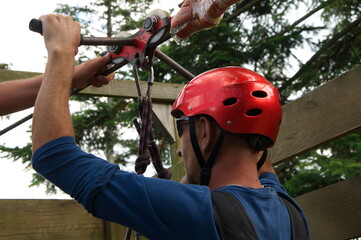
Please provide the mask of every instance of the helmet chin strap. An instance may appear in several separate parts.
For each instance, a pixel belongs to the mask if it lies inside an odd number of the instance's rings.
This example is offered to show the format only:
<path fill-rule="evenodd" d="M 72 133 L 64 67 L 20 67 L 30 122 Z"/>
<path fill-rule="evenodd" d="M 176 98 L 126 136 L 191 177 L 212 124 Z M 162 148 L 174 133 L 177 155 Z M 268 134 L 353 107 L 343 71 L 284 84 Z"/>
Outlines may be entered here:
<path fill-rule="evenodd" d="M 262 167 L 267 157 L 267 150 L 268 149 L 264 150 L 262 155 L 260 159 L 257 163 L 257 171 Z"/>
<path fill-rule="evenodd" d="M 212 168 L 219 151 L 224 138 L 224 131 L 222 128 L 215 145 L 209 157 L 207 162 L 205 161 L 202 153 L 200 149 L 196 134 L 195 123 L 195 117 L 190 117 L 189 120 L 190 137 L 193 149 L 195 153 L 198 162 L 201 169 L 200 180 L 200 185 L 204 185 L 208 186 L 210 181 L 211 175 L 211 168 Z"/>

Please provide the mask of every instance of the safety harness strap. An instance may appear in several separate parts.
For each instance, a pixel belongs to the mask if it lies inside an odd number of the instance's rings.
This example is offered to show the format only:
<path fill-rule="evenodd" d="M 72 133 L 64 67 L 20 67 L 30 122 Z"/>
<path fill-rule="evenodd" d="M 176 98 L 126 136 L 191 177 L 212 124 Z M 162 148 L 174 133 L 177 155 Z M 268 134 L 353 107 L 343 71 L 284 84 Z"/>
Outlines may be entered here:
<path fill-rule="evenodd" d="M 247 214 L 244 208 L 235 197 L 231 194 L 227 192 L 213 191 L 211 194 L 212 201 L 217 230 L 221 240 L 258 240 L 257 234 L 252 223 Z"/>
<path fill-rule="evenodd" d="M 280 199 L 282 200 L 286 207 L 290 215 L 291 224 L 292 228 L 292 239 L 297 240 L 307 240 L 308 238 L 307 228 L 305 223 L 301 215 L 295 206 L 289 201 L 281 195 L 279 194 Z"/>
<path fill-rule="evenodd" d="M 217 229 L 219 235 L 221 240 L 242 240 L 244 239 L 249 240 L 258 239 L 258 237 L 254 227 L 246 211 L 242 205 L 231 193 L 218 191 L 213 191 L 211 194 L 212 202 Z M 285 205 L 289 213 L 291 225 L 292 237 L 293 240 L 307 240 L 308 238 L 307 227 L 300 213 L 293 203 L 292 203 L 280 194 L 278 195 Z"/>
<path fill-rule="evenodd" d="M 145 97 L 142 96 L 139 78 L 138 73 L 138 65 L 137 61 L 135 61 L 133 67 L 134 76 L 138 94 L 138 109 L 141 122 L 140 124 L 136 119 L 133 122 L 140 136 L 138 151 L 138 157 L 135 163 L 135 170 L 137 174 L 143 174 L 150 163 L 150 157 L 157 174 L 157 178 L 170 179 L 172 174 L 165 168 L 164 168 L 160 157 L 160 153 L 155 141 L 152 126 L 152 108 L 151 89 L 153 85 L 154 77 L 153 68 L 150 68 L 147 81 L 148 85 L 147 91 Z"/>

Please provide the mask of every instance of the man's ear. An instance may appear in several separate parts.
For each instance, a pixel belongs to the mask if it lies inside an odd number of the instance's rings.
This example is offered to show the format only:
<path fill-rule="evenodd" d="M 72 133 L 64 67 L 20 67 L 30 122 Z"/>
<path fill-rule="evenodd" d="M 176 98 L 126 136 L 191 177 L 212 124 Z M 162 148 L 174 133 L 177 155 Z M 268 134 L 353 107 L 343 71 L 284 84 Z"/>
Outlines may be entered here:
<path fill-rule="evenodd" d="M 215 127 L 211 120 L 206 117 L 202 116 L 198 119 L 197 131 L 197 135 L 200 148 L 204 155 L 211 152 L 211 151 L 214 146 L 214 142 L 217 138 L 217 132 Z"/>

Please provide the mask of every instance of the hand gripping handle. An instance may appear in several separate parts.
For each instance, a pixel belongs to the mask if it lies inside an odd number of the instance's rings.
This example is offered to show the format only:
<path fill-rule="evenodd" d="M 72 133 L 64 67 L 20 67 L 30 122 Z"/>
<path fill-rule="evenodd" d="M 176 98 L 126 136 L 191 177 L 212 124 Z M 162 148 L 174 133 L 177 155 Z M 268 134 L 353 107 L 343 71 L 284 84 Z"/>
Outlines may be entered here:
<path fill-rule="evenodd" d="M 85 37 L 81 35 L 80 44 L 78 45 L 85 45 L 92 46 L 90 45 L 96 46 L 100 45 L 111 46 L 120 46 L 118 45 L 125 46 L 132 46 L 136 44 L 134 38 L 130 37 L 124 37 L 126 38 L 118 37 L 114 37 L 110 38 L 106 37 Z M 30 30 L 38 33 L 43 34 L 42 24 L 41 20 L 36 19 L 32 19 L 29 23 L 29 28 Z"/>
<path fill-rule="evenodd" d="M 30 30 L 41 34 L 42 35 L 43 33 L 42 28 L 42 24 L 41 20 L 36 19 L 32 19 L 29 23 L 29 28 Z"/>
<path fill-rule="evenodd" d="M 40 33 L 42 36 L 43 34 L 42 21 L 34 18 L 35 19 L 32 19 L 29 23 L 29 29 L 34 32 Z M 80 44 L 78 45 L 83 45 L 83 38 L 81 35 Z"/>

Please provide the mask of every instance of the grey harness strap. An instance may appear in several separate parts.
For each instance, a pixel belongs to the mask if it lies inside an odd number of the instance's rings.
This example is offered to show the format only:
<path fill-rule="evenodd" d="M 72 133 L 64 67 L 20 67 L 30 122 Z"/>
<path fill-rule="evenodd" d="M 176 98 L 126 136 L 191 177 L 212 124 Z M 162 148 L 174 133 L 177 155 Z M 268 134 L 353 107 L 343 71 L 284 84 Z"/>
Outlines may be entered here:
<path fill-rule="evenodd" d="M 213 191 L 211 194 L 214 213 L 215 218 L 218 232 L 221 240 L 258 240 L 257 234 L 252 223 L 247 214 L 244 208 L 235 197 L 231 194 L 227 192 Z"/>
<path fill-rule="evenodd" d="M 242 205 L 232 194 L 227 192 L 213 191 L 211 194 L 212 201 L 217 230 L 221 240 L 257 240 L 258 237 L 254 227 L 246 211 Z M 292 232 L 292 240 L 304 240 L 308 239 L 307 227 L 301 215 L 295 206 L 281 195 L 279 195 L 280 198 L 284 203 L 289 213 L 291 222 Z"/>
<path fill-rule="evenodd" d="M 281 195 L 279 194 L 280 199 L 283 201 L 290 215 L 291 224 L 292 228 L 292 239 L 295 240 L 307 240 L 308 238 L 308 234 L 306 225 L 301 215 L 295 206 L 289 201 Z"/>

